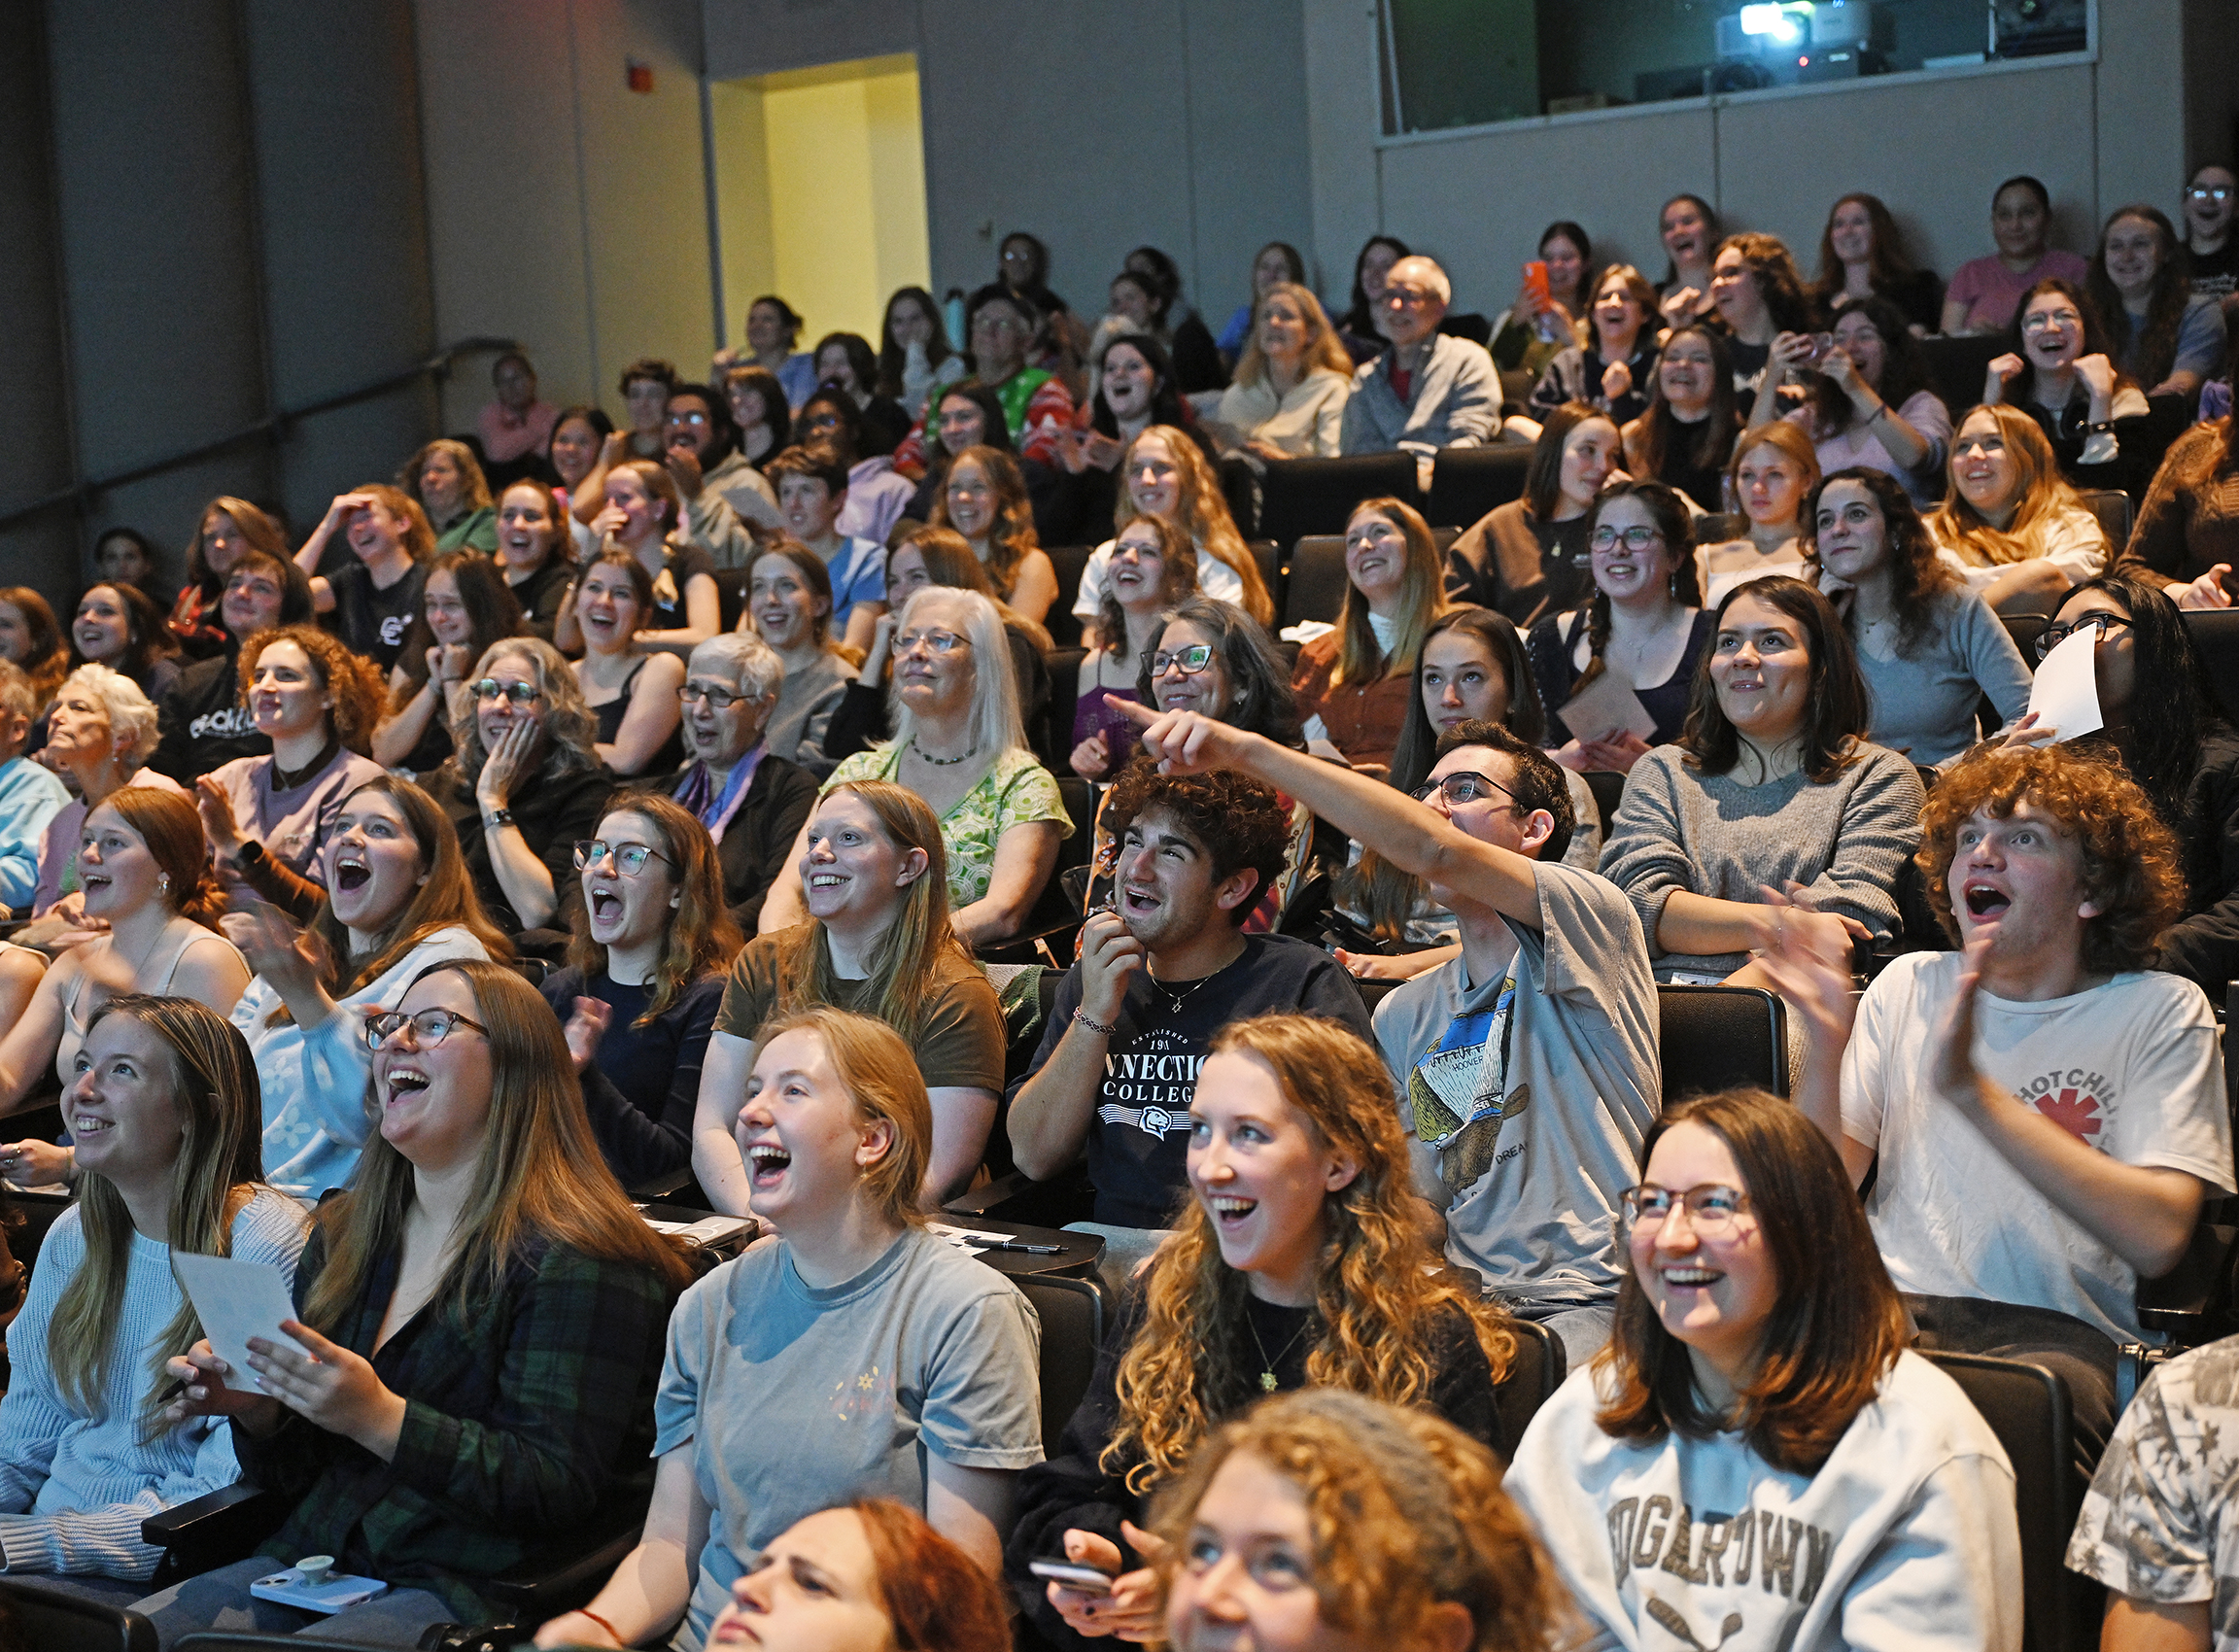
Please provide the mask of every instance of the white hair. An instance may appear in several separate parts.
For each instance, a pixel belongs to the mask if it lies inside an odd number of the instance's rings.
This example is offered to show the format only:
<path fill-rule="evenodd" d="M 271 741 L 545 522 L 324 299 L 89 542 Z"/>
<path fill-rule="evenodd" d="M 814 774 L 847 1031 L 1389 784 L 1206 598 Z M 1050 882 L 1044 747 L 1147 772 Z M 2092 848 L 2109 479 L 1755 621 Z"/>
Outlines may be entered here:
<path fill-rule="evenodd" d="M 688 674 L 725 676 L 734 680 L 740 693 L 749 699 L 762 700 L 779 692 L 785 671 L 781 658 L 756 635 L 748 633 L 725 633 L 709 637 L 693 648 L 687 666 Z"/>
<path fill-rule="evenodd" d="M 1387 283 L 1400 278 L 1418 282 L 1431 293 L 1442 307 L 1451 304 L 1452 289 L 1450 281 L 1442 267 L 1430 258 L 1420 255 L 1412 255 L 1396 261 L 1387 273 Z"/>
<path fill-rule="evenodd" d="M 973 697 L 969 727 L 971 748 L 997 756 L 1026 745 L 1008 637 L 993 602 L 980 593 L 956 587 L 926 586 L 910 596 L 895 625 L 898 636 L 912 629 L 913 616 L 928 604 L 950 604 L 961 611 L 961 631 L 970 643 L 974 675 Z M 888 698 L 894 748 L 904 749 L 915 734 L 915 716 L 896 691 L 897 677 L 889 680 Z"/>
<path fill-rule="evenodd" d="M 105 666 L 91 663 L 79 667 L 68 675 L 56 696 L 78 683 L 102 704 L 107 716 L 117 768 L 129 775 L 156 751 L 159 736 L 157 711 L 139 686 L 128 677 Z"/>

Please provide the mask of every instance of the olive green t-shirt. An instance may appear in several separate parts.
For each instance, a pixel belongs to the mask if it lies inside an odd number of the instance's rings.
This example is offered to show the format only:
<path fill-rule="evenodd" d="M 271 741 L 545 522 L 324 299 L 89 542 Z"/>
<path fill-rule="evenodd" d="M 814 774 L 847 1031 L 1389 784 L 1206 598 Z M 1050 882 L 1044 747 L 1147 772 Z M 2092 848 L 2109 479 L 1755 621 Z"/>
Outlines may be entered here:
<path fill-rule="evenodd" d="M 935 992 L 924 1030 L 913 1049 L 926 1087 L 975 1087 L 1000 1094 L 1004 1087 L 1006 1033 L 997 996 L 982 971 L 957 950 L 945 950 L 934 970 Z M 751 1041 L 778 1007 L 780 959 L 801 932 L 797 929 L 760 936 L 744 946 L 732 970 L 715 1023 L 715 1032 Z M 833 1007 L 871 1015 L 872 981 L 837 981 Z"/>

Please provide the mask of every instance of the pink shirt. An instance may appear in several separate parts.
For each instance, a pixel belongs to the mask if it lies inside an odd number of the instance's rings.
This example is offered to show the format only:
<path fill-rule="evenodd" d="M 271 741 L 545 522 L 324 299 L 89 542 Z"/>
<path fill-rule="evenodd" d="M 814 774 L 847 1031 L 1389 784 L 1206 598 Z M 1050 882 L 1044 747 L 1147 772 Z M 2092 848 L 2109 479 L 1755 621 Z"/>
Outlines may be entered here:
<path fill-rule="evenodd" d="M 496 399 L 484 405 L 477 417 L 477 430 L 487 459 L 494 463 L 506 463 L 534 453 L 541 453 L 549 440 L 560 411 L 556 406 L 538 399 L 519 415 Z"/>
<path fill-rule="evenodd" d="M 2059 278 L 2081 285 L 2086 280 L 2088 265 L 2083 257 L 2061 249 L 2050 249 L 2028 270 L 2015 274 L 1995 255 L 1964 262 L 1954 274 L 1946 292 L 1946 304 L 1959 302 L 1968 305 L 1963 329 L 1974 331 L 2000 331 L 2010 327 L 2024 293 L 2041 279 Z"/>

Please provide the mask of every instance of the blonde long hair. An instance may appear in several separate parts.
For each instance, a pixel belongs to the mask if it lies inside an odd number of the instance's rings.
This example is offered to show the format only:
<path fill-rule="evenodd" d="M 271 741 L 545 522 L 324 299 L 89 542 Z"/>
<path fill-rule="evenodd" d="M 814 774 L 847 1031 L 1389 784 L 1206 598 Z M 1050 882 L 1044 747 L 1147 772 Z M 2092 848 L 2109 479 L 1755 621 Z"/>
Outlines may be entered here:
<path fill-rule="evenodd" d="M 2067 481 L 2041 428 L 2027 413 L 2007 404 L 1983 404 L 1972 409 L 1956 423 L 1946 468 L 1951 490 L 1928 523 L 1937 545 L 1949 550 L 1971 566 L 1981 568 L 2015 564 L 2044 555 L 2039 536 L 2065 509 L 2085 509 L 2076 489 Z M 1996 425 L 2019 482 L 2015 518 L 2005 530 L 1996 529 L 1959 490 L 1960 439 L 1955 431 L 1978 413 L 1988 415 Z"/>
<path fill-rule="evenodd" d="M 1340 649 L 1329 678 L 1331 685 L 1371 682 L 1414 670 L 1431 624 L 1446 610 L 1442 569 L 1434 536 L 1420 513 L 1395 498 L 1382 497 L 1361 500 L 1348 517 L 1348 528 L 1363 514 L 1380 515 L 1399 530 L 1407 548 L 1402 589 L 1402 613 L 1390 654 L 1380 648 L 1371 624 L 1369 603 L 1349 578 L 1338 623 Z"/>
<path fill-rule="evenodd" d="M 1238 604 L 1264 628 L 1274 626 L 1274 603 L 1257 563 L 1236 527 L 1220 487 L 1218 475 L 1190 436 L 1174 426 L 1152 425 L 1131 440 L 1120 465 L 1121 481 L 1114 512 L 1115 534 L 1140 513 L 1125 484 L 1138 445 L 1154 436 L 1162 439 L 1178 470 L 1175 519 L 1188 531 L 1201 557 L 1209 555 L 1235 570 L 1243 585 L 1243 599 Z"/>
<path fill-rule="evenodd" d="M 1426 1404 L 1437 1374 L 1432 1363 L 1433 1328 L 1450 1312 L 1465 1315 L 1498 1381 L 1514 1357 L 1515 1339 L 1500 1312 L 1422 1264 L 1433 1259 L 1411 1183 L 1407 1147 L 1391 1101 L 1390 1076 L 1380 1056 L 1359 1036 L 1329 1020 L 1301 1015 L 1269 1015 L 1230 1023 L 1213 1038 L 1211 1053 L 1254 1054 L 1273 1070 L 1288 1103 L 1299 1112 L 1318 1146 L 1345 1153 L 1361 1165 L 1355 1180 L 1324 1200 L 1326 1245 L 1319 1271 L 1314 1324 L 1320 1333 L 1306 1359 L 1308 1386 L 1347 1389 L 1403 1406 Z M 1251 1396 L 1240 1378 L 1237 1349 L 1247 1341 L 1248 1275 L 1225 1265 L 1203 1203 L 1191 1198 L 1148 1273 L 1145 1323 L 1120 1361 L 1117 1379 L 1120 1421 L 1099 1463 L 1139 1496 L 1179 1473 L 1222 1415 Z"/>
<path fill-rule="evenodd" d="M 1287 281 L 1270 286 L 1255 302 L 1249 335 L 1235 370 L 1234 383 L 1249 386 L 1267 379 L 1267 361 L 1258 340 L 1258 329 L 1268 301 L 1279 295 L 1291 299 L 1298 309 L 1307 331 L 1301 356 L 1302 374 L 1324 369 L 1351 377 L 1355 367 L 1314 292 L 1300 284 Z"/>
<path fill-rule="evenodd" d="M 232 1222 L 261 1184 L 261 1092 L 254 1059 L 242 1034 L 196 1000 L 133 993 L 114 998 L 92 1016 L 86 1036 L 112 1015 L 133 1020 L 153 1031 L 167 1049 L 172 1104 L 182 1124 L 182 1143 L 172 1168 L 168 1227 L 164 1240 L 174 1252 L 229 1256 Z M 89 1170 L 79 1179 L 78 1199 L 86 1257 L 57 1299 L 48 1329 L 47 1354 L 59 1393 L 82 1414 L 99 1413 L 124 1304 L 135 1226 L 121 1195 L 104 1175 Z M 183 1295 L 179 1307 L 155 1340 L 138 1413 L 139 1437 L 146 1442 L 163 1432 L 157 1396 L 166 1359 L 186 1353 L 203 1334 L 194 1307 Z"/>
<path fill-rule="evenodd" d="M 492 1079 L 490 1108 L 471 1187 L 460 1216 L 451 1261 L 432 1298 L 455 1323 L 465 1324 L 499 1296 L 510 1269 L 537 1241 L 567 1245 L 588 1256 L 640 1265 L 676 1294 L 692 1276 L 679 1252 L 646 1226 L 608 1168 L 592 1134 L 560 1023 L 536 991 L 503 963 L 454 959 L 423 974 L 456 973 L 467 981 L 490 1045 Z M 328 1259 L 304 1302 L 303 1322 L 329 1335 L 362 1297 L 379 1257 L 399 1251 L 415 1193 L 413 1165 L 377 1131 L 366 1144 L 352 1189 L 324 1203 L 316 1219 L 328 1243 Z"/>

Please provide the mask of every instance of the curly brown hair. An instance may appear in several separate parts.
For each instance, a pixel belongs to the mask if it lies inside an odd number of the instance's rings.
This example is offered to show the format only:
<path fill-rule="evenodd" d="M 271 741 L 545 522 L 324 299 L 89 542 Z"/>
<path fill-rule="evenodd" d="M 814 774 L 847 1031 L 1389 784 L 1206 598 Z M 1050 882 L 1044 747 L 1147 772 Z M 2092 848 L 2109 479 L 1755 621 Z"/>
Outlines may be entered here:
<path fill-rule="evenodd" d="M 1119 843 L 1134 820 L 1148 809 L 1163 809 L 1206 849 L 1217 884 L 1242 869 L 1256 871 L 1259 877 L 1252 891 L 1227 913 L 1231 922 L 1241 927 L 1264 890 L 1282 876 L 1288 857 L 1291 828 L 1290 812 L 1273 787 L 1230 770 L 1197 775 L 1172 775 L 1159 773 L 1155 762 L 1141 754 L 1125 767 L 1112 788 L 1104 814 L 1111 841 Z"/>
<path fill-rule="evenodd" d="M 1354 1180 L 1323 1201 L 1326 1243 L 1318 1274 L 1306 1381 L 1311 1388 L 1341 1388 L 1407 1407 L 1427 1404 L 1436 1376 L 1431 1355 L 1440 1327 L 1460 1317 L 1470 1326 L 1498 1383 L 1514 1359 L 1515 1336 L 1501 1308 L 1424 1265 L 1436 1259 L 1412 1187 L 1407 1146 L 1391 1100 L 1391 1079 L 1379 1053 L 1352 1030 L 1321 1016 L 1277 1014 L 1231 1022 L 1213 1037 L 1210 1053 L 1253 1054 L 1267 1065 L 1319 1146 L 1344 1153 L 1361 1166 Z M 1120 1362 L 1117 1378 L 1120 1422 L 1099 1462 L 1139 1496 L 1179 1473 L 1218 1420 L 1252 1397 L 1259 1357 L 1249 1340 L 1249 1275 L 1226 1265 L 1202 1202 L 1189 1197 L 1147 1274 L 1145 1322 Z"/>
<path fill-rule="evenodd" d="M 1916 862 L 1940 924 L 1955 942 L 1961 938 L 1946 880 L 1960 828 L 1978 811 L 2008 819 L 2024 800 L 2046 814 L 2082 851 L 2084 890 L 2099 911 L 2084 930 L 2081 962 L 2089 973 L 2115 974 L 2151 968 L 2158 935 L 2184 912 L 2186 888 L 2177 839 L 2156 813 L 2145 791 L 2116 763 L 2101 756 L 2058 747 L 1991 749 L 1964 760 L 1946 773 L 1928 796 Z"/>
<path fill-rule="evenodd" d="M 260 654 L 272 644 L 284 641 L 298 645 L 332 702 L 327 717 L 334 736 L 348 749 L 360 755 L 369 755 L 369 740 L 386 703 L 386 682 L 377 665 L 347 648 L 339 639 L 315 625 L 296 624 L 255 633 L 240 648 L 237 669 L 243 702 L 247 704 Z"/>
<path fill-rule="evenodd" d="M 1343 1391 L 1304 1391 L 1268 1399 L 1214 1434 L 1155 1509 L 1151 1525 L 1167 1543 L 1157 1567 L 1169 1591 L 1185 1562 L 1195 1512 L 1220 1468 L 1234 1455 L 1249 1455 L 1296 1485 L 1307 1507 L 1313 1549 L 1310 1581 L 1323 1620 L 1338 1630 L 1406 1644 L 1429 1644 L 1427 1620 L 1432 1608 L 1452 1601 L 1465 1606 L 1471 1619 L 1470 1652 L 1562 1644 L 1571 1617 L 1558 1571 L 1528 1520 L 1501 1488 L 1501 1464 L 1486 1447 L 1433 1414 L 1402 1410 Z"/>

